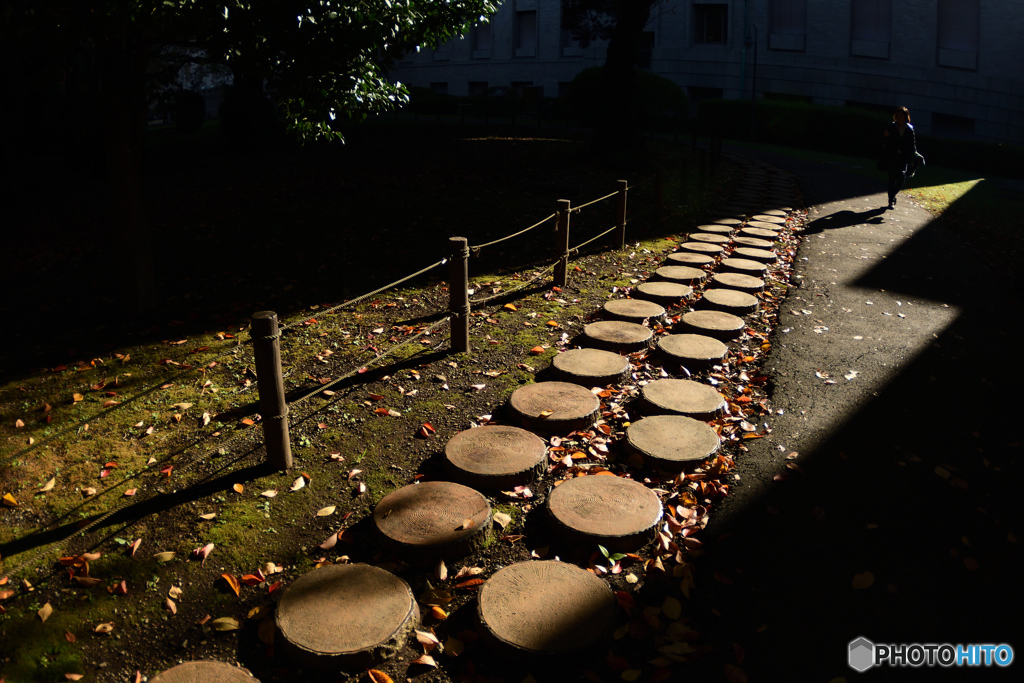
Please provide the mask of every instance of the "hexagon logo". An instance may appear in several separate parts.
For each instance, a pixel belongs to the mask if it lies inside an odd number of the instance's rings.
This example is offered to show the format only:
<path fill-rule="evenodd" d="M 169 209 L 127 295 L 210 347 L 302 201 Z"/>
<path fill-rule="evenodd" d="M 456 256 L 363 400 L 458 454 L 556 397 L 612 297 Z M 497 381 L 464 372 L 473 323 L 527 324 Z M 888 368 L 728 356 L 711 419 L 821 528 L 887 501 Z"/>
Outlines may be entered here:
<path fill-rule="evenodd" d="M 849 666 L 859 672 L 863 672 L 873 666 L 874 662 L 874 644 L 863 637 L 860 637 L 849 643 L 848 660 Z"/>

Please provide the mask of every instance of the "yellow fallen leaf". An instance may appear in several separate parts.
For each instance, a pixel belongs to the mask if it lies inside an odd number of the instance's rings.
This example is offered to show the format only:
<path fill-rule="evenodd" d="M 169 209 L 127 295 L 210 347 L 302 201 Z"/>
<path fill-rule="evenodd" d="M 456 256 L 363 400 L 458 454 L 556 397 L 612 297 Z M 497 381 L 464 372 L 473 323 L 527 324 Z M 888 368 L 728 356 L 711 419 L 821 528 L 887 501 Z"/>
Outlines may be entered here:
<path fill-rule="evenodd" d="M 53 489 L 55 485 L 55 477 L 49 480 L 46 484 L 37 491 L 40 493 L 48 492 Z"/>
<path fill-rule="evenodd" d="M 176 553 L 171 551 L 165 551 L 153 555 L 154 559 L 155 559 L 159 562 L 168 562 L 175 557 Z"/>
<path fill-rule="evenodd" d="M 235 619 L 231 617 L 221 617 L 210 622 L 212 629 L 219 631 L 223 631 L 238 630 L 240 627 L 239 622 Z"/>
<path fill-rule="evenodd" d="M 321 509 L 316 513 L 316 516 L 321 517 L 332 515 L 336 511 L 336 506 L 329 506 Z"/>
<path fill-rule="evenodd" d="M 94 628 L 94 632 L 99 633 L 110 633 L 114 629 L 115 625 L 112 621 L 107 623 L 102 623 L 98 625 Z"/>
<path fill-rule="evenodd" d="M 12 507 L 16 507 L 20 505 L 10 493 L 6 493 L 3 497 L 2 501 L 5 506 Z"/>
<path fill-rule="evenodd" d="M 48 601 L 38 612 L 37 614 L 41 621 L 45 622 L 53 612 L 53 608 Z"/>

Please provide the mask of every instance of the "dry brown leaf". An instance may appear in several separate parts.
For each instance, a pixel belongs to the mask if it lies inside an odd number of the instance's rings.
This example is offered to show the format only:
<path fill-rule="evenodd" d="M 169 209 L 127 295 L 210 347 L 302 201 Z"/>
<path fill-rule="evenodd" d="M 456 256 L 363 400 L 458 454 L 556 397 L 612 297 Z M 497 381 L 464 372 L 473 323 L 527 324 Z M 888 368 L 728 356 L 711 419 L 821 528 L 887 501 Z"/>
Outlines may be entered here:
<path fill-rule="evenodd" d="M 53 612 L 53 608 L 48 601 L 37 613 L 37 617 L 38 616 L 42 622 L 45 622 Z"/>
<path fill-rule="evenodd" d="M 100 623 L 94 628 L 94 632 L 99 633 L 110 633 L 115 627 L 115 622 L 108 622 L 106 623 Z"/>
<path fill-rule="evenodd" d="M 212 629 L 219 631 L 225 631 L 238 630 L 240 626 L 238 621 L 232 617 L 221 617 L 210 622 Z"/>
<path fill-rule="evenodd" d="M 209 543 L 201 548 L 198 548 L 192 553 L 202 558 L 201 566 L 205 566 L 205 562 L 212 551 L 215 547 L 213 543 Z"/>
<path fill-rule="evenodd" d="M 80 489 L 83 496 L 87 497 L 95 495 L 97 491 L 95 488 L 89 487 Z"/>
<path fill-rule="evenodd" d="M 172 585 L 172 586 L 168 591 L 168 597 L 175 599 L 179 599 L 183 592 L 181 587 Z"/>
<path fill-rule="evenodd" d="M 499 525 L 504 530 L 512 521 L 511 516 L 507 514 L 502 512 L 498 512 L 493 515 L 493 521 Z"/>
<path fill-rule="evenodd" d="M 446 619 L 450 615 L 441 608 L 437 606 L 432 606 L 430 612 L 432 617 L 440 621 Z"/>
<path fill-rule="evenodd" d="M 79 393 L 73 393 L 72 398 L 74 403 L 76 403 L 84 400 L 85 397 L 81 394 Z"/>
<path fill-rule="evenodd" d="M 273 645 L 276 632 L 276 627 L 275 620 L 267 617 L 260 622 L 257 633 L 259 640 L 268 646 Z"/>
<path fill-rule="evenodd" d="M 339 535 L 337 532 L 335 532 L 323 542 L 318 546 L 322 549 L 328 550 L 334 547 L 337 543 Z"/>
<path fill-rule="evenodd" d="M 192 407 L 195 404 L 189 403 L 177 403 L 172 405 L 171 407 L 179 410 L 184 411 Z"/>
<path fill-rule="evenodd" d="M 55 477 L 47 481 L 45 485 L 38 490 L 39 493 L 47 492 L 53 489 L 55 485 Z"/>
<path fill-rule="evenodd" d="M 22 428 L 26 425 L 25 424 L 21 419 L 17 419 L 15 423 L 15 427 L 18 428 Z"/>
<path fill-rule="evenodd" d="M 238 578 L 233 575 L 229 573 L 223 573 L 221 576 L 236 595 L 236 596 L 240 596 L 240 584 Z"/>
<path fill-rule="evenodd" d="M 203 426 L 207 426 L 210 422 L 211 421 L 211 417 L 209 413 L 208 412 L 204 412 L 202 416 L 202 422 Z"/>
<path fill-rule="evenodd" d="M 68 630 L 66 630 L 65 633 L 65 638 L 67 642 L 71 643 L 75 643 L 77 639 L 75 635 Z"/>
<path fill-rule="evenodd" d="M 434 574 L 437 579 L 441 581 L 447 580 L 448 575 L 448 571 L 443 559 L 440 559 L 434 569 Z"/>

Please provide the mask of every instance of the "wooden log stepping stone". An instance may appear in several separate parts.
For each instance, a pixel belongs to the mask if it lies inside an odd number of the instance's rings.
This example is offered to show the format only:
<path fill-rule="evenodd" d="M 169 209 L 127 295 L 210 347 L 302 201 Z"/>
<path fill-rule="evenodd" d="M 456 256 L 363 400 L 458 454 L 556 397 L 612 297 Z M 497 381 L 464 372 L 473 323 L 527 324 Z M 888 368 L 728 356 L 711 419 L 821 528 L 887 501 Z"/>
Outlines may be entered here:
<path fill-rule="evenodd" d="M 707 272 L 699 268 L 695 268 L 687 266 L 663 266 L 655 270 L 655 275 L 662 280 L 690 285 L 702 282 L 707 278 Z"/>
<path fill-rule="evenodd" d="M 623 379 L 629 371 L 629 362 L 624 356 L 610 351 L 588 348 L 565 351 L 555 356 L 552 363 L 553 374 L 561 381 L 577 384 L 587 388 L 598 386 L 603 387 L 609 384 L 616 383 Z M 664 312 L 662 307 L 650 302 L 643 302 L 656 306 Z"/>
<path fill-rule="evenodd" d="M 712 337 L 721 341 L 729 341 L 737 338 L 742 334 L 744 326 L 744 320 L 737 316 L 719 311 L 711 311 L 703 310 L 684 314 L 680 320 L 681 331 L 685 333 L 704 335 Z"/>
<path fill-rule="evenodd" d="M 786 226 L 760 221 L 752 220 L 747 223 L 746 227 L 758 228 L 770 230 L 777 233 L 781 231 Z"/>
<path fill-rule="evenodd" d="M 666 413 L 684 415 L 700 420 L 712 420 L 722 414 L 726 405 L 726 399 L 712 387 L 695 381 L 682 379 L 659 379 L 649 383 L 641 388 L 641 395 L 645 403 L 646 412 L 661 414 Z"/>
<path fill-rule="evenodd" d="M 544 467 L 547 450 L 546 443 L 532 432 L 513 426 L 486 425 L 456 433 L 445 446 L 446 465 L 449 476 L 464 485 L 487 490 L 507 490 L 531 482 Z"/>
<path fill-rule="evenodd" d="M 776 253 L 768 249 L 757 249 L 749 247 L 736 247 L 733 252 L 733 256 L 737 256 L 746 259 L 758 261 L 766 263 L 774 263 L 777 259 Z"/>
<path fill-rule="evenodd" d="M 717 273 L 712 276 L 711 281 L 714 286 L 752 293 L 762 292 L 764 288 L 764 280 L 753 276 L 732 272 Z"/>
<path fill-rule="evenodd" d="M 195 661 L 181 664 L 156 675 L 149 679 L 150 683 L 260 683 L 246 669 L 215 661 Z"/>
<path fill-rule="evenodd" d="M 647 282 L 640 285 L 634 290 L 633 295 L 637 297 L 663 304 L 676 304 L 682 299 L 689 297 L 693 292 L 692 288 L 688 286 L 676 283 L 664 282 Z"/>
<path fill-rule="evenodd" d="M 762 238 L 777 238 L 777 231 L 763 228 L 751 227 L 745 227 L 740 230 L 740 234 L 743 236 Z"/>
<path fill-rule="evenodd" d="M 737 226 L 744 222 L 740 219 L 733 217 L 723 217 L 721 218 L 716 218 L 711 223 L 724 225 L 729 226 Z"/>
<path fill-rule="evenodd" d="M 532 561 L 513 564 L 499 570 L 484 583 L 478 592 L 477 613 L 487 641 L 501 655 L 509 657 L 528 657 L 559 656 L 586 649 L 605 640 L 610 634 L 612 623 L 618 609 L 617 601 L 608 583 L 591 573 L 572 564 L 558 561 Z"/>
<path fill-rule="evenodd" d="M 666 259 L 666 265 L 676 265 L 700 268 L 714 264 L 714 258 L 706 255 L 692 252 L 677 252 L 668 255 Z"/>
<path fill-rule="evenodd" d="M 753 220 L 769 223 L 784 225 L 786 222 L 786 218 L 768 214 L 761 214 L 753 216 Z"/>
<path fill-rule="evenodd" d="M 737 258 L 726 258 L 721 261 L 718 268 L 723 272 L 734 272 L 759 277 L 764 275 L 767 271 L 767 264 L 749 259 Z"/>
<path fill-rule="evenodd" d="M 704 335 L 684 334 L 672 334 L 662 336 L 658 341 L 657 350 L 661 356 L 670 362 L 674 362 L 686 367 L 690 372 L 699 372 L 709 368 L 723 360 L 728 351 L 728 347 L 719 340 Z"/>
<path fill-rule="evenodd" d="M 727 244 L 731 241 L 729 236 L 721 234 L 700 232 L 695 232 L 688 235 L 688 240 L 695 241 L 712 243 L 713 244 Z"/>
<path fill-rule="evenodd" d="M 613 552 L 630 552 L 643 546 L 652 538 L 655 528 L 662 516 L 662 505 L 656 494 L 638 481 L 611 475 L 591 475 L 565 480 L 551 491 L 548 498 L 548 510 L 556 533 L 571 544 L 585 546 L 591 551 L 598 544 Z"/>
<path fill-rule="evenodd" d="M 625 442 L 626 450 L 631 453 L 640 454 L 647 463 L 667 471 L 678 472 L 698 466 L 717 451 L 720 444 L 720 440 L 715 430 L 705 423 L 689 417 L 680 415 L 660 415 L 646 417 L 633 423 L 627 428 Z"/>
<path fill-rule="evenodd" d="M 784 211 L 776 209 L 769 209 L 771 210 L 766 210 L 762 212 L 765 215 L 775 216 L 785 218 L 788 214 Z"/>
<path fill-rule="evenodd" d="M 735 230 L 735 228 L 731 226 L 722 224 L 705 224 L 697 226 L 697 231 L 703 233 L 726 234 L 724 235 L 732 234 Z"/>
<path fill-rule="evenodd" d="M 509 399 L 510 410 L 520 421 L 525 428 L 542 434 L 565 435 L 573 431 L 588 428 L 593 425 L 599 414 L 600 403 L 596 396 L 588 389 L 573 383 L 550 381 L 524 386 L 514 391 Z M 651 332 L 648 328 L 631 323 L 609 321 L 591 324 L 586 327 L 602 326 L 597 332 L 608 338 L 638 337 L 637 333 L 628 328 L 624 332 L 616 333 L 614 329 L 608 331 L 608 326 L 628 326 L 642 330 L 647 334 L 647 339 L 642 342 L 641 348 L 646 348 L 650 342 Z"/>
<path fill-rule="evenodd" d="M 291 658 L 303 666 L 324 670 L 354 669 L 365 668 L 392 656 L 405 645 L 408 634 L 419 622 L 419 609 L 411 589 L 405 581 L 385 570 L 364 564 L 324 566 L 307 572 L 285 589 L 276 609 L 275 618 L 278 631 L 276 641 Z"/>
<path fill-rule="evenodd" d="M 742 317 L 757 310 L 758 302 L 756 297 L 748 293 L 733 289 L 721 288 L 710 288 L 705 290 L 702 297 L 698 303 L 700 308 L 721 311 Z"/>
<path fill-rule="evenodd" d="M 454 482 L 436 481 L 404 486 L 382 498 L 374 510 L 373 519 L 378 545 L 385 551 L 404 559 L 458 558 L 471 553 L 483 545 L 488 539 L 492 524 L 490 504 L 482 494 L 471 488 Z"/>
<path fill-rule="evenodd" d="M 774 243 L 771 241 L 754 237 L 742 236 L 738 236 L 733 239 L 734 243 L 748 247 L 764 249 L 769 249 L 773 247 Z"/>
<path fill-rule="evenodd" d="M 638 323 L 651 318 L 659 319 L 665 315 L 665 309 L 661 306 L 650 301 L 634 299 L 617 299 L 607 301 L 603 306 L 604 316 L 610 319 Z"/>
<path fill-rule="evenodd" d="M 703 242 L 688 242 L 681 243 L 679 247 L 680 251 L 698 253 L 706 255 L 715 256 L 721 253 L 725 249 L 720 245 Z"/>

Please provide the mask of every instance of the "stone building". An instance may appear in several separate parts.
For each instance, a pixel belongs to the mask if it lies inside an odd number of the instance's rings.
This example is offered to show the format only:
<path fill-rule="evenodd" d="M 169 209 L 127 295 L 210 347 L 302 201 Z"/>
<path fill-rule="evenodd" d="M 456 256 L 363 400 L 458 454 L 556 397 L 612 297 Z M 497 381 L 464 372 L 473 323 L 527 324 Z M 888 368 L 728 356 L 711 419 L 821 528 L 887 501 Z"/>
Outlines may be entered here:
<path fill-rule="evenodd" d="M 750 97 L 756 60 L 756 95 L 826 104 L 888 108 L 907 105 L 920 132 L 944 136 L 1024 144 L 1024 0 L 678 0 L 662 0 L 655 5 L 643 37 L 640 66 L 677 82 L 695 103 L 708 98 Z M 603 64 L 606 48 L 602 43 L 580 48 L 561 24 L 561 0 L 504 0 L 489 24 L 479 24 L 469 34 L 440 46 L 422 46 L 392 70 L 392 77 L 405 83 L 455 95 L 474 95 L 494 87 L 506 87 L 537 96 L 557 97 L 580 70 Z"/>

